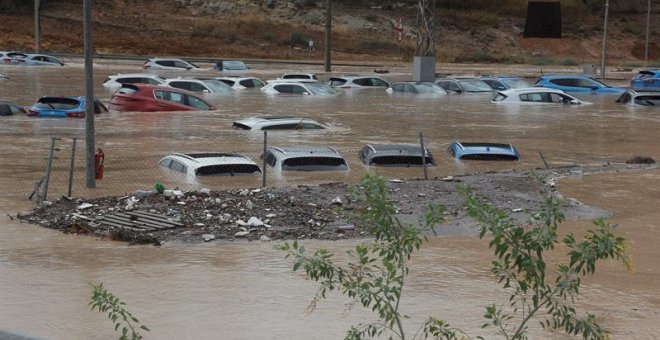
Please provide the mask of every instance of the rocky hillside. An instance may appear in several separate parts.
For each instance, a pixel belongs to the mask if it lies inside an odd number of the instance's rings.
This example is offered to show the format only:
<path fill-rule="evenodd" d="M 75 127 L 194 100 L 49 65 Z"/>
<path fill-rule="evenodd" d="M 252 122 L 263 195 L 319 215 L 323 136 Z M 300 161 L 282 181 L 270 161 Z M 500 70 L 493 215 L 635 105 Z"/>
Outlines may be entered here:
<path fill-rule="evenodd" d="M 94 28 L 95 50 L 100 53 L 154 55 L 206 56 L 220 58 L 321 59 L 323 55 L 325 0 L 95 0 L 94 5 Z M 558 63 L 566 65 L 598 61 L 602 38 L 602 1 L 582 0 L 562 0 L 563 24 L 563 39 L 523 39 L 522 34 L 525 24 L 526 0 L 437 0 L 437 55 L 440 62 Z M 399 15 L 404 20 L 404 36 L 400 46 L 403 60 L 411 59 L 414 51 L 415 0 L 333 0 L 333 59 L 338 60 L 395 60 L 398 48 L 393 28 Z M 633 65 L 643 59 L 646 0 L 631 0 L 624 2 L 613 2 L 610 14 L 609 61 Z M 82 52 L 82 6 L 80 0 L 42 0 L 42 49 L 53 52 Z M 33 45 L 33 1 L 0 0 L 0 50 L 30 50 Z M 652 11 L 651 58 L 657 62 L 660 58 L 660 3 L 656 2 Z M 307 51 L 309 39 L 314 41 L 315 51 Z"/>

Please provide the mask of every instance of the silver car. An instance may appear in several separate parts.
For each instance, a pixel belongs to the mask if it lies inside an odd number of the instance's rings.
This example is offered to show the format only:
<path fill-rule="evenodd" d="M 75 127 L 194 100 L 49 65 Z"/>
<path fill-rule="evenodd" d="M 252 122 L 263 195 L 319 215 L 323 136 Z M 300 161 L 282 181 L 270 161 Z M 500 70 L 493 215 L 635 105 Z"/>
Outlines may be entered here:
<path fill-rule="evenodd" d="M 185 71 L 190 71 L 201 70 L 198 66 L 194 64 L 180 59 L 168 58 L 153 58 L 146 61 L 143 65 L 143 69 L 162 70 Z"/>

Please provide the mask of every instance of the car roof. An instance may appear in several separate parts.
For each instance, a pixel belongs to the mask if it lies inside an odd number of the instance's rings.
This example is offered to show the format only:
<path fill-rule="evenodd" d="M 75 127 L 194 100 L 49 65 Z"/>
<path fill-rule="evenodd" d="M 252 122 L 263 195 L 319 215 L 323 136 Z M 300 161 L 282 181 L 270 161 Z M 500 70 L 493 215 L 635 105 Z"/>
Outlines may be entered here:
<path fill-rule="evenodd" d="M 634 96 L 651 95 L 656 96 L 660 96 L 660 91 L 639 91 L 631 89 L 628 89 L 627 92 L 628 93 Z"/>
<path fill-rule="evenodd" d="M 185 162 L 196 168 L 210 165 L 233 164 L 248 164 L 257 165 L 254 161 L 247 157 L 236 153 L 210 153 L 174 153 L 166 156 L 162 159 L 177 159 Z"/>
<path fill-rule="evenodd" d="M 586 79 L 590 79 L 595 80 L 594 76 L 586 75 L 544 75 L 540 77 L 542 78 L 540 79 L 560 79 L 573 78 Z"/>
<path fill-rule="evenodd" d="M 198 99 L 202 99 L 198 95 L 193 92 L 178 88 L 174 87 L 164 86 L 151 85 L 138 83 L 133 83 L 135 84 L 122 84 L 122 88 L 125 87 L 135 87 L 139 89 L 137 90 L 147 90 L 145 91 L 154 90 L 162 90 L 167 91 L 178 92 L 194 96 L 198 98 Z"/>
<path fill-rule="evenodd" d="M 277 78 L 279 79 L 275 79 L 267 80 L 266 83 L 269 84 L 290 83 L 296 84 L 295 83 L 303 84 L 306 83 L 319 83 L 318 81 L 310 79 L 285 79 Z"/>
<path fill-rule="evenodd" d="M 159 61 L 166 60 L 177 61 L 181 61 L 188 62 L 184 60 L 179 58 L 168 58 L 152 57 L 154 58 L 149 58 L 148 61 Z"/>
<path fill-rule="evenodd" d="M 429 81 L 398 81 L 400 82 L 395 82 L 390 85 L 401 84 L 409 84 L 414 85 L 427 84 L 432 85 L 430 84 L 437 85 L 435 82 Z"/>
<path fill-rule="evenodd" d="M 137 77 L 156 78 L 162 78 L 160 79 L 164 78 L 156 74 L 150 73 L 132 73 L 120 74 L 122 73 L 108 76 L 109 78 L 114 79 L 120 78 L 123 77 Z"/>
<path fill-rule="evenodd" d="M 395 155 L 420 156 L 421 152 L 421 145 L 401 144 L 366 144 L 363 149 L 375 155 Z M 429 155 L 428 148 L 425 147 L 425 154 Z"/>
<path fill-rule="evenodd" d="M 503 143 L 481 142 L 467 142 L 453 141 L 450 146 L 458 152 L 455 156 L 487 154 L 493 155 L 514 156 L 519 159 L 519 155 L 515 147 L 510 143 L 507 144 Z"/>
<path fill-rule="evenodd" d="M 261 125 L 278 124 L 286 122 L 291 122 L 295 123 L 304 121 L 316 123 L 320 125 L 325 125 L 315 121 L 311 119 L 299 117 L 289 116 L 264 116 L 262 117 L 250 117 L 235 121 L 235 123 L 241 123 L 241 124 L 254 126 L 257 125 Z"/>
<path fill-rule="evenodd" d="M 499 91 L 497 92 L 507 95 L 515 93 L 526 93 L 543 91 L 544 92 L 549 92 L 554 93 L 565 94 L 565 92 L 561 90 L 543 87 L 529 87 L 527 88 L 515 88 Z"/>
<path fill-rule="evenodd" d="M 262 81 L 258 78 L 250 76 L 221 76 L 223 77 L 219 77 L 207 78 L 210 79 L 220 80 L 224 79 L 228 80 L 237 81 L 248 79 L 254 79 Z"/>
<path fill-rule="evenodd" d="M 329 147 L 301 146 L 291 147 L 280 147 L 272 146 L 268 147 L 268 151 L 272 152 L 276 157 L 284 159 L 301 157 L 310 156 L 319 156 L 337 158 L 342 158 L 338 151 L 336 149 Z"/>

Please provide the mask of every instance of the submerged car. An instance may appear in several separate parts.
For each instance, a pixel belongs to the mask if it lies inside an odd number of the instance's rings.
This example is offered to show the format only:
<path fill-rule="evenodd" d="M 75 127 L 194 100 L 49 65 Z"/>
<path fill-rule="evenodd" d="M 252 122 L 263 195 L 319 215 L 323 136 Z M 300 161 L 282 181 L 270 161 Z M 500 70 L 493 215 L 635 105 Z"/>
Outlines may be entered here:
<path fill-rule="evenodd" d="M 226 84 L 236 90 L 239 90 L 253 88 L 260 88 L 264 86 L 264 82 L 257 78 L 253 77 L 244 77 L 229 76 L 225 77 L 215 77 L 214 79 L 218 80 Z"/>
<path fill-rule="evenodd" d="M 370 88 L 381 87 L 385 88 L 389 87 L 389 83 L 383 79 L 379 77 L 371 76 L 340 76 L 338 77 L 331 77 L 328 82 L 332 87 L 343 88 Z"/>
<path fill-rule="evenodd" d="M 233 88 L 218 80 L 205 78 L 175 78 L 173 79 L 167 79 L 162 86 L 168 86 L 198 93 L 211 94 L 226 93 L 233 92 Z"/>
<path fill-rule="evenodd" d="M 158 163 L 160 166 L 173 172 L 183 174 L 188 182 L 193 182 L 197 176 L 230 176 L 260 174 L 261 170 L 257 164 L 248 157 L 232 153 L 175 153 L 162 158 Z"/>
<path fill-rule="evenodd" d="M 311 119 L 294 117 L 251 117 L 233 122 L 233 128 L 245 130 L 291 130 L 314 129 L 326 129 L 327 126 Z"/>
<path fill-rule="evenodd" d="M 461 93 L 489 93 L 494 90 L 486 83 L 478 78 L 472 77 L 453 77 L 451 78 L 442 78 L 436 79 L 435 83 L 440 86 L 448 92 Z"/>
<path fill-rule="evenodd" d="M 660 91 L 660 69 L 648 69 L 646 70 L 641 70 L 631 81 L 631 89 L 638 91 Z"/>
<path fill-rule="evenodd" d="M 172 71 L 201 70 L 198 66 L 190 62 L 185 61 L 180 59 L 168 58 L 151 58 L 144 63 L 142 67 L 145 69 L 158 70 L 174 70 Z"/>
<path fill-rule="evenodd" d="M 512 144 L 476 142 L 478 143 L 466 143 L 455 141 L 451 143 L 448 149 L 449 153 L 457 159 L 464 160 L 519 160 L 520 156 L 518 152 Z"/>
<path fill-rule="evenodd" d="M 318 78 L 316 74 L 312 73 L 286 73 L 279 79 L 300 80 L 307 80 L 318 81 Z"/>
<path fill-rule="evenodd" d="M 268 147 L 262 156 L 267 164 L 276 169 L 283 171 L 348 171 L 349 167 L 344 159 L 335 149 L 328 147 L 290 147 L 286 148 L 274 147 Z"/>
<path fill-rule="evenodd" d="M 308 95 L 330 96 L 339 94 L 340 92 L 327 84 L 319 83 L 315 81 L 305 81 L 297 80 L 299 81 L 283 80 L 270 80 L 266 85 L 261 88 L 262 91 L 269 94 L 285 94 Z"/>
<path fill-rule="evenodd" d="M 121 88 L 122 84 L 137 84 L 158 85 L 162 85 L 165 81 L 165 79 L 157 75 L 150 73 L 133 73 L 131 74 L 119 74 L 110 76 L 103 82 L 103 87 L 114 90 Z"/>
<path fill-rule="evenodd" d="M 171 111 L 188 111 L 197 110 L 204 111 L 215 110 L 216 108 L 194 93 L 175 88 L 137 84 L 123 84 L 121 88 L 112 96 L 109 107 L 112 110 L 122 112 L 148 112 Z"/>
<path fill-rule="evenodd" d="M 423 95 L 444 95 L 448 92 L 438 85 L 432 82 L 414 82 L 400 82 L 394 83 L 385 91 L 391 94 L 396 93 L 412 94 Z"/>
<path fill-rule="evenodd" d="M 366 144 L 359 153 L 359 158 L 365 165 L 372 166 L 402 167 L 421 166 L 435 166 L 436 162 L 429 150 L 425 146 L 423 152 L 420 145 L 395 144 L 391 145 Z M 422 152 L 425 155 L 422 158 Z"/>
<path fill-rule="evenodd" d="M 618 87 L 612 87 L 601 82 L 589 76 L 574 76 L 552 75 L 546 75 L 548 76 L 543 76 L 536 82 L 535 86 L 541 87 L 558 89 L 567 92 L 575 92 L 597 94 L 620 94 L 626 91 L 626 89 Z"/>
<path fill-rule="evenodd" d="M 490 101 L 493 103 L 502 103 L 506 104 L 511 103 L 522 104 L 520 103 L 531 104 L 570 104 L 575 105 L 582 104 L 582 101 L 572 96 L 567 94 L 560 90 L 540 87 L 532 87 L 528 88 L 512 89 L 497 92 L 499 93 Z"/>
<path fill-rule="evenodd" d="M 4 56 L 2 56 L 3 62 L 5 64 L 21 66 L 63 66 L 64 64 L 61 60 L 55 57 L 48 55 L 35 53 L 15 52 L 5 52 Z"/>
<path fill-rule="evenodd" d="M 23 107 L 19 106 L 13 102 L 4 100 L 0 100 L 0 116 L 10 116 L 16 114 L 27 114 L 27 112 Z"/>
<path fill-rule="evenodd" d="M 510 76 L 483 76 L 478 78 L 489 85 L 492 89 L 500 91 L 505 90 L 516 88 L 526 88 L 534 86 L 528 82 L 520 77 Z"/>
<path fill-rule="evenodd" d="M 86 97 L 54 97 L 46 96 L 38 99 L 36 103 L 28 109 L 28 115 L 36 117 L 75 118 L 84 118 L 86 114 Z M 108 110 L 104 104 L 97 99 L 94 99 L 94 113 L 97 114 L 108 112 Z"/>
<path fill-rule="evenodd" d="M 9 79 L 9 77 L 3 74 L 0 74 L 0 80 Z"/>
<path fill-rule="evenodd" d="M 660 92 L 652 91 L 642 91 L 628 90 L 619 97 L 616 102 L 624 105 L 633 106 L 651 106 L 660 107 Z"/>
<path fill-rule="evenodd" d="M 242 61 L 227 60 L 223 61 L 219 61 L 215 63 L 213 67 L 215 70 L 222 71 L 245 71 L 249 69 L 249 67 Z"/>

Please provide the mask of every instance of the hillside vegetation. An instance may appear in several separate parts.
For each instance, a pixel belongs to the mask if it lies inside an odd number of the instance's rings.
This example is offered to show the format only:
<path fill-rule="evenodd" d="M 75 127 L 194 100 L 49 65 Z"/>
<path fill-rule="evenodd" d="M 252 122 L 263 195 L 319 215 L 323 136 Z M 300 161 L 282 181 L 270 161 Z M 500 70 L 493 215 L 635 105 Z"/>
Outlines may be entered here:
<path fill-rule="evenodd" d="M 323 56 L 325 0 L 95 0 L 94 5 L 94 49 L 100 53 L 154 55 L 204 56 L 222 58 L 319 59 Z M 437 0 L 436 56 L 440 62 L 558 63 L 566 64 L 593 63 L 598 60 L 601 48 L 603 21 L 603 0 L 562 0 L 563 39 L 524 39 L 522 35 L 527 7 L 527 0 Z M 404 60 L 410 60 L 414 52 L 415 0 L 392 1 L 333 0 L 333 59 L 338 60 L 396 60 L 398 47 L 393 28 L 400 15 L 404 20 L 404 38 L 399 47 Z M 611 1 L 608 60 L 624 64 L 639 63 L 643 58 L 647 0 Z M 42 50 L 53 52 L 82 52 L 82 5 L 80 0 L 42 0 Z M 29 50 L 33 48 L 33 1 L 0 0 L 0 50 Z M 651 60 L 660 60 L 660 4 L 656 1 L 652 10 L 651 31 Z M 314 41 L 315 51 L 306 51 L 309 39 Z"/>

